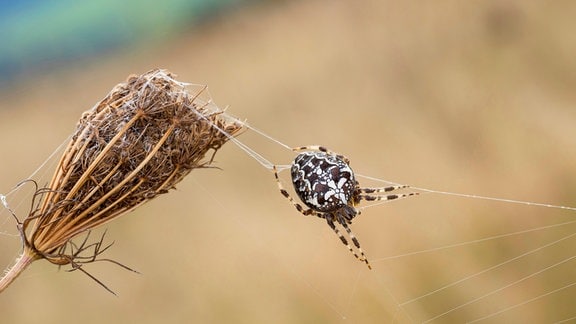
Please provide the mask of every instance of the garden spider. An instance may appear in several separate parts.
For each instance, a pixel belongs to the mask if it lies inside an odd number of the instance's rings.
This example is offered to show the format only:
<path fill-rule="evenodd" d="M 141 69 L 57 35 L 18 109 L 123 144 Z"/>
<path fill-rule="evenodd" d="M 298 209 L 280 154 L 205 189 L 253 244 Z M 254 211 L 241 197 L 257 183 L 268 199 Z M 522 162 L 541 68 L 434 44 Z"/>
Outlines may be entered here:
<path fill-rule="evenodd" d="M 299 212 L 306 216 L 311 215 L 326 219 L 329 226 L 339 237 L 342 242 L 357 259 L 365 263 L 371 270 L 371 266 L 361 247 L 359 242 L 354 235 L 348 225 L 352 223 L 352 219 L 361 213 L 355 207 L 361 200 L 372 201 L 394 200 L 419 194 L 415 192 L 400 194 L 377 195 L 380 193 L 385 193 L 409 187 L 404 185 L 375 188 L 361 188 L 349 164 L 349 159 L 342 155 L 337 154 L 321 146 L 304 146 L 291 149 L 295 152 L 301 152 L 291 164 L 291 176 L 295 191 L 302 202 L 308 207 L 307 209 L 293 199 L 281 183 L 276 166 L 272 167 L 278 187 L 283 196 L 287 198 Z M 335 222 L 341 225 L 345 230 L 358 252 L 356 252 L 336 226 Z"/>

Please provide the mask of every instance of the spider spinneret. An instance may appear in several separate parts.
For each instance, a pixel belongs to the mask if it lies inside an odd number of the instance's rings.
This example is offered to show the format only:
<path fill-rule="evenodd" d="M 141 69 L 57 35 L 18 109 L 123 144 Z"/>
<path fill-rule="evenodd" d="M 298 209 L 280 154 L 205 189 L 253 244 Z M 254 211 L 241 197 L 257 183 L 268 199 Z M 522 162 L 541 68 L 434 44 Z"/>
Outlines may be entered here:
<path fill-rule="evenodd" d="M 339 237 L 342 242 L 357 259 L 365 263 L 371 270 L 371 265 L 360 246 L 359 242 L 354 235 L 348 225 L 352 223 L 352 219 L 361 213 L 354 207 L 362 200 L 372 201 L 383 200 L 393 200 L 417 195 L 417 192 L 398 194 L 377 195 L 380 193 L 385 193 L 409 187 L 404 185 L 375 188 L 361 188 L 349 164 L 349 159 L 342 155 L 337 154 L 321 146 L 305 146 L 292 149 L 296 152 L 302 152 L 294 160 L 291 167 L 291 176 L 295 191 L 299 198 L 308 208 L 307 209 L 293 199 L 281 183 L 276 166 L 273 169 L 279 190 L 295 207 L 303 215 L 313 215 L 325 219 L 331 228 Z M 337 227 L 336 223 L 343 227 L 358 252 L 358 254 Z"/>

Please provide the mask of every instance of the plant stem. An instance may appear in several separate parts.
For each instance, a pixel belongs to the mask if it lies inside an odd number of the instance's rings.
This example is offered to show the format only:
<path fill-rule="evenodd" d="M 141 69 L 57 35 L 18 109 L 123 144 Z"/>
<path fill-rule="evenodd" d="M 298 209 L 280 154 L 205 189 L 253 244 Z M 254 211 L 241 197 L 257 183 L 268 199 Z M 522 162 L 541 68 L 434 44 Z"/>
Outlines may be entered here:
<path fill-rule="evenodd" d="M 0 280 L 0 293 L 6 289 L 30 264 L 39 258 L 37 254 L 26 248 L 25 248 L 21 255 L 17 258 L 15 264 L 11 268 L 6 271 L 4 275 Z"/>

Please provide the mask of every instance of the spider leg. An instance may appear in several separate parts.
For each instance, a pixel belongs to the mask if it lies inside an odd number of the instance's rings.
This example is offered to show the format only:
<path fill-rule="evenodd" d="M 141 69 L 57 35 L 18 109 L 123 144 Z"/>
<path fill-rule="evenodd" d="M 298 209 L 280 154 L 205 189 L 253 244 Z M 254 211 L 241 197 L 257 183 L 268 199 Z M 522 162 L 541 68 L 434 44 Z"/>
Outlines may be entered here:
<path fill-rule="evenodd" d="M 276 166 L 277 165 L 273 165 L 273 170 L 277 185 L 282 195 L 289 200 L 292 205 L 301 213 L 306 216 L 310 215 L 314 215 L 320 217 L 324 217 L 319 213 L 311 209 L 307 208 L 304 207 L 293 199 L 288 192 L 283 186 L 280 180 Z"/>
<path fill-rule="evenodd" d="M 389 192 L 407 188 L 410 186 L 406 185 L 397 185 L 395 186 L 384 187 L 374 188 L 359 188 L 357 189 L 359 193 L 368 193 L 366 194 L 374 193 Z"/>
<path fill-rule="evenodd" d="M 355 257 L 360 261 L 366 263 L 369 269 L 372 269 L 370 264 L 368 260 L 360 246 L 358 241 L 350 229 L 346 224 L 346 222 L 339 222 L 345 230 L 352 241 L 354 245 L 358 250 L 360 254 L 360 256 L 354 251 L 352 247 L 338 229 L 334 223 L 332 217 L 326 217 L 327 222 L 330 227 L 338 236 L 342 242 Z"/>
<path fill-rule="evenodd" d="M 393 186 L 377 188 L 357 188 L 355 197 L 356 196 L 358 203 L 360 200 L 373 201 L 384 201 L 400 199 L 418 195 L 420 194 L 417 192 L 413 192 L 398 194 L 378 195 L 378 193 L 385 193 L 407 188 L 410 186 L 404 185 L 399 185 L 397 186 Z"/>
<path fill-rule="evenodd" d="M 350 160 L 345 156 L 334 152 L 330 150 L 323 146 L 315 145 L 311 145 L 309 146 L 305 146 L 295 147 L 291 149 L 295 152 L 307 151 L 311 150 L 323 152 L 328 154 L 329 155 L 335 156 L 343 160 L 346 164 L 350 164 Z"/>

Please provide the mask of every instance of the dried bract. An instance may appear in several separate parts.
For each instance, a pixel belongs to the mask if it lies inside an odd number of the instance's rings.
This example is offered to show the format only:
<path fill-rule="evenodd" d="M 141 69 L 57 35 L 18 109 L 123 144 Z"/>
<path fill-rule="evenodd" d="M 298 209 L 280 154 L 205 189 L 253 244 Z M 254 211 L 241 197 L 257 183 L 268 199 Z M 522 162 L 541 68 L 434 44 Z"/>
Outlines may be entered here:
<path fill-rule="evenodd" d="M 186 84 L 176 81 L 170 73 L 164 70 L 153 70 L 143 75 L 130 77 L 126 82 L 118 85 L 97 105 L 83 114 L 72 137 L 61 158 L 54 175 L 48 187 L 37 190 L 30 215 L 19 225 L 25 248 L 24 254 L 33 260 L 44 259 L 59 265 L 70 264 L 74 265 L 75 253 L 65 253 L 73 237 L 122 215 L 161 194 L 168 192 L 192 170 L 210 165 L 214 153 L 231 137 L 241 130 L 241 124 L 228 117 L 212 103 L 199 98 L 202 91 L 192 94 L 187 91 Z"/>

